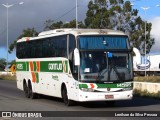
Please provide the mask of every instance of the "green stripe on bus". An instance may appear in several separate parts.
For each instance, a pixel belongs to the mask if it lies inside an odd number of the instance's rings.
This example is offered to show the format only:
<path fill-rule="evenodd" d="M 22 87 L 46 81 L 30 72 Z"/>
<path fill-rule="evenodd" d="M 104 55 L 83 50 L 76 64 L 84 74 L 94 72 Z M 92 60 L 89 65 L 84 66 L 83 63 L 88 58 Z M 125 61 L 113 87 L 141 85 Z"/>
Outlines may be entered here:
<path fill-rule="evenodd" d="M 63 68 L 62 61 L 43 61 L 41 62 L 40 63 L 40 71 L 43 72 L 63 72 Z"/>
<path fill-rule="evenodd" d="M 37 66 L 35 60 L 33 63 L 34 68 L 33 66 L 35 72 L 37 70 Z"/>
<path fill-rule="evenodd" d="M 29 71 L 29 62 L 25 62 L 26 66 L 26 71 Z"/>
<path fill-rule="evenodd" d="M 94 84 L 94 86 L 98 86 L 94 88 L 129 88 L 133 87 L 133 83 L 118 83 L 116 84 Z M 79 84 L 79 88 L 91 88 L 90 84 Z"/>
<path fill-rule="evenodd" d="M 100 88 L 117 88 L 117 84 L 97 84 L 97 87 Z"/>
<path fill-rule="evenodd" d="M 79 84 L 79 88 L 88 88 L 88 85 L 86 84 Z"/>
<path fill-rule="evenodd" d="M 36 74 L 36 83 L 39 83 L 39 75 L 36 71 L 35 76 Z"/>
<path fill-rule="evenodd" d="M 40 72 L 58 72 L 62 73 L 64 72 L 68 73 L 68 61 L 63 61 L 65 62 L 59 61 L 41 61 L 40 64 Z M 16 62 L 16 70 L 19 71 L 29 71 L 29 62 Z M 37 71 L 37 67 L 38 67 L 35 60 L 34 62 L 33 60 L 33 65 L 35 73 Z"/>
<path fill-rule="evenodd" d="M 28 70 L 28 66 L 27 62 L 16 62 L 16 71 L 27 71 Z"/>

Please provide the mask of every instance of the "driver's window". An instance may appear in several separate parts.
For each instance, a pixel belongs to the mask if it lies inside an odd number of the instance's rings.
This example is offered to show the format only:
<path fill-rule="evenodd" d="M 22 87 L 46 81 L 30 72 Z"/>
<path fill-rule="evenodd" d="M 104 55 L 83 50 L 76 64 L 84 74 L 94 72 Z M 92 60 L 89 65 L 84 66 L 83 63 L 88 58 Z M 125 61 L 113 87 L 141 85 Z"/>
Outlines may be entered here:
<path fill-rule="evenodd" d="M 76 47 L 76 40 L 74 35 L 69 35 L 69 42 L 68 40 L 69 48 L 68 46 L 69 51 L 69 55 L 68 56 L 70 65 L 70 69 L 72 74 L 75 79 L 79 78 L 78 77 L 78 67 L 74 65 L 74 50 Z"/>

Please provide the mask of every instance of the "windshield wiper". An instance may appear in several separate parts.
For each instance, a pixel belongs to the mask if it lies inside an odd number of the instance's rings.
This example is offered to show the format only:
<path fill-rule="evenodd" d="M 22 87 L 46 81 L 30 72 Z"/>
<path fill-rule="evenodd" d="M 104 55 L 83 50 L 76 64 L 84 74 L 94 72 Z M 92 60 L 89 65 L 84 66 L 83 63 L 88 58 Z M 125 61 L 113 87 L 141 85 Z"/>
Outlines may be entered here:
<path fill-rule="evenodd" d="M 96 81 L 98 84 L 100 82 L 101 78 L 103 78 L 101 75 L 102 71 L 107 68 L 105 67 L 101 67 L 99 71 L 97 76 Z M 108 71 L 106 69 L 106 71 L 104 73 Z"/>
<path fill-rule="evenodd" d="M 118 80 L 122 82 L 124 78 L 125 79 L 124 77 L 123 79 L 123 75 L 121 75 L 118 71 L 116 66 L 113 66 L 109 72 L 109 79 L 110 81 L 110 76 L 112 69 L 114 70 L 118 78 Z"/>

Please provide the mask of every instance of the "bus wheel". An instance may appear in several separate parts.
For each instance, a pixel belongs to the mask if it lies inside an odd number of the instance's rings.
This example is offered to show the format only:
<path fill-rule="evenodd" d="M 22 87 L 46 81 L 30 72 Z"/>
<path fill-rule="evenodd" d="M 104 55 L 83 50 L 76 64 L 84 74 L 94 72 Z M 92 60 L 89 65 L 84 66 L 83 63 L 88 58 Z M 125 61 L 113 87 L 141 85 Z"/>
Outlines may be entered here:
<path fill-rule="evenodd" d="M 29 88 L 28 88 L 26 83 L 24 83 L 24 92 L 26 97 L 29 98 L 30 97 L 29 92 Z"/>
<path fill-rule="evenodd" d="M 66 106 L 70 106 L 73 105 L 73 101 L 68 99 L 67 90 L 65 86 L 62 90 L 62 97 L 64 102 Z"/>
<path fill-rule="evenodd" d="M 29 92 L 29 97 L 32 99 L 37 99 L 38 97 L 37 93 L 33 93 L 31 84 L 30 82 L 28 86 Z"/>

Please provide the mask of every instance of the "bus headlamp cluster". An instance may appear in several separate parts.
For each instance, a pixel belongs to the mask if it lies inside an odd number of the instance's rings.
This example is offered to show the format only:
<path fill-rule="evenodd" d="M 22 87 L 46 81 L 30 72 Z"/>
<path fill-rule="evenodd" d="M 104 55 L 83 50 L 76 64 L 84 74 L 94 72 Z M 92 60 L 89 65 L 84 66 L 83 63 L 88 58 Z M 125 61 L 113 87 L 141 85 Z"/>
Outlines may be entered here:
<path fill-rule="evenodd" d="M 94 92 L 94 89 L 88 88 L 82 88 L 80 89 L 84 92 Z"/>

